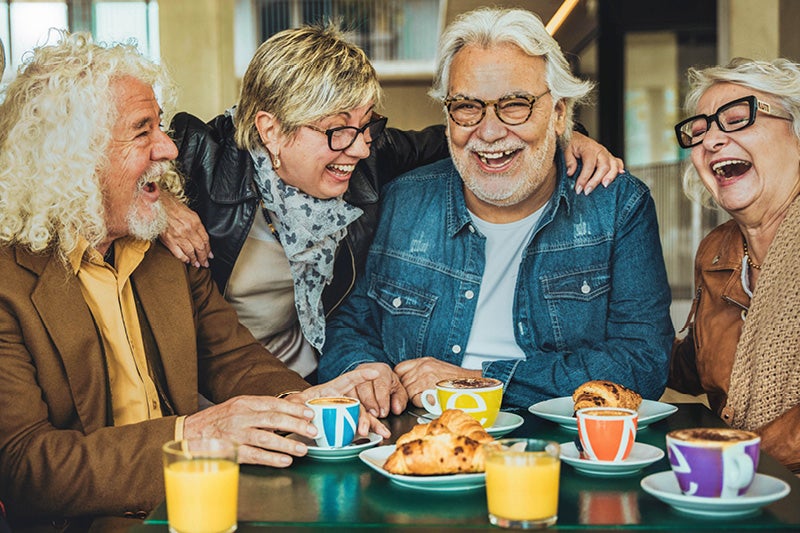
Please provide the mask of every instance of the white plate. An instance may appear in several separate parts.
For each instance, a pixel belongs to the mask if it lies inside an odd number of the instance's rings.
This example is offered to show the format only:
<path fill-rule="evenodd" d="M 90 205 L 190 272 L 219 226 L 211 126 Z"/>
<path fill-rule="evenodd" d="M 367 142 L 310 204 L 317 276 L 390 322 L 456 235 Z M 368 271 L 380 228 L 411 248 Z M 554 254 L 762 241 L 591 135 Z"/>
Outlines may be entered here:
<path fill-rule="evenodd" d="M 340 448 L 324 448 L 315 446 L 313 440 L 296 434 L 290 434 L 287 438 L 300 441 L 306 444 L 308 448 L 307 457 L 322 461 L 337 461 L 355 458 L 361 452 L 375 446 L 383 440 L 383 437 L 375 433 L 370 432 L 367 437 L 369 441 L 365 443 L 353 444 Z M 364 438 L 357 435 L 354 442 L 358 442 L 359 439 Z"/>
<path fill-rule="evenodd" d="M 756 513 L 760 508 L 776 501 L 786 496 L 790 491 L 789 485 L 782 480 L 762 474 L 756 473 L 753 483 L 746 493 L 737 497 L 727 498 L 715 498 L 692 496 L 686 496 L 680 490 L 675 474 L 671 470 L 649 475 L 640 481 L 641 488 L 679 512 L 695 516 L 715 518 L 730 518 L 746 516 Z"/>
<path fill-rule="evenodd" d="M 528 410 L 532 413 L 540 417 L 557 423 L 567 430 L 577 431 L 577 424 L 573 413 L 574 403 L 572 398 L 568 396 L 543 401 L 530 406 Z M 639 407 L 638 429 L 644 429 L 650 424 L 663 419 L 675 412 L 679 408 L 670 404 L 644 399 Z"/>
<path fill-rule="evenodd" d="M 593 476 L 609 477 L 622 476 L 634 474 L 664 457 L 664 451 L 657 447 L 642 443 L 636 442 L 625 460 L 617 462 L 611 461 L 596 461 L 581 458 L 574 442 L 567 442 L 560 445 L 562 461 L 570 465 L 578 471 L 585 474 Z"/>
<path fill-rule="evenodd" d="M 499 412 L 494 424 L 485 430 L 491 435 L 496 438 L 504 436 L 523 424 L 524 420 L 522 416 L 514 413 L 503 412 Z M 434 415 L 429 416 L 421 416 L 417 418 L 417 423 L 422 424 L 428 423 L 436 418 Z"/>
<path fill-rule="evenodd" d="M 359 454 L 359 458 L 368 466 L 380 474 L 388 478 L 394 483 L 400 486 L 421 491 L 442 491 L 446 492 L 474 490 L 485 486 L 485 473 L 475 473 L 423 476 L 398 475 L 387 472 L 383 467 L 386 460 L 395 450 L 395 445 L 387 445 L 363 451 Z"/>

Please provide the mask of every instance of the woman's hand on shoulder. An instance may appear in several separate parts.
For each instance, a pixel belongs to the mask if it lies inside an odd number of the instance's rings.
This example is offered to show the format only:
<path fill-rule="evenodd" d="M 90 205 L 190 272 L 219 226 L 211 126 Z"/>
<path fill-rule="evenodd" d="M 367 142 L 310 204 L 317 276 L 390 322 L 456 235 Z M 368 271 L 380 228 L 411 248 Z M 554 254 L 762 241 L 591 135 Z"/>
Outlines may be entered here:
<path fill-rule="evenodd" d="M 577 177 L 575 190 L 579 195 L 582 191 L 587 195 L 600 185 L 607 187 L 618 175 L 624 171 L 624 161 L 610 153 L 605 147 L 589 137 L 573 130 L 570 144 L 564 152 L 567 168 L 567 172 L 570 176 L 576 171 L 578 163 L 576 159 L 581 159 L 583 165 L 580 173 Z"/>
<path fill-rule="evenodd" d="M 170 251 L 176 257 L 185 263 L 189 263 L 197 267 L 209 267 L 208 260 L 213 257 L 210 247 L 209 237 L 198 215 L 185 204 L 167 192 L 162 192 L 161 196 L 168 220 L 168 227 L 159 237 L 161 241 Z"/>

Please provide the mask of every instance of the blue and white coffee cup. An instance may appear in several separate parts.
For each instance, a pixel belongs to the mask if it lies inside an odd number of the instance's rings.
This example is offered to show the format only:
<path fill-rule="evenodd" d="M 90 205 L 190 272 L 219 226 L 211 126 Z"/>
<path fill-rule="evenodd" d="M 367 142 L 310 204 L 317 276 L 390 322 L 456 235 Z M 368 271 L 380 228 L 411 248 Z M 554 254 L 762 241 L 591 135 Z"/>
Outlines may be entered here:
<path fill-rule="evenodd" d="M 306 401 L 306 405 L 314 411 L 313 423 L 317 430 L 316 445 L 321 448 L 339 448 L 349 445 L 353 440 L 357 431 L 360 408 L 360 401 L 355 398 L 344 397 L 329 397 L 317 398 Z"/>

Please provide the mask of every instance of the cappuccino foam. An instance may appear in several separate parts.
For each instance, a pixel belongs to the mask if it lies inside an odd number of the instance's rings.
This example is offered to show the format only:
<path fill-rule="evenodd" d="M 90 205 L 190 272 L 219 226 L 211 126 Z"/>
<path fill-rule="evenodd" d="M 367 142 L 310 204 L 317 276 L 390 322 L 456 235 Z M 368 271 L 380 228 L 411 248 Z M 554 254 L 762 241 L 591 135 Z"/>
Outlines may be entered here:
<path fill-rule="evenodd" d="M 321 398 L 313 399 L 308 401 L 309 404 L 318 405 L 352 405 L 358 402 L 356 400 L 351 398 L 343 397 L 329 397 L 327 398 Z"/>
<path fill-rule="evenodd" d="M 731 428 L 693 428 L 672 431 L 668 434 L 673 439 L 696 443 L 728 443 L 748 441 L 756 438 L 759 436 L 752 432 Z"/>
<path fill-rule="evenodd" d="M 456 378 L 444 380 L 437 383 L 437 386 L 452 389 L 474 389 L 495 387 L 502 384 L 501 381 L 491 378 L 485 378 L 481 377 L 477 378 L 467 377 L 462 378 Z"/>

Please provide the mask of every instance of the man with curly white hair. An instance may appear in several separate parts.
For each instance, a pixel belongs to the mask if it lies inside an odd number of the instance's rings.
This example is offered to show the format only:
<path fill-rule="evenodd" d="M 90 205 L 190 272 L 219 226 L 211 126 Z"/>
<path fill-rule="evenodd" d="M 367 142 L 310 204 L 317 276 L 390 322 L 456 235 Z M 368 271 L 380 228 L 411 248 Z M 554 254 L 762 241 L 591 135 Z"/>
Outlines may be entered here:
<path fill-rule="evenodd" d="M 220 295 L 207 270 L 184 265 L 154 239 L 164 229 L 165 219 L 159 197 L 162 190 L 181 195 L 181 181 L 170 165 L 178 150 L 160 126 L 162 110 L 155 91 L 168 100 L 170 86 L 162 68 L 140 55 L 132 45 L 98 46 L 88 35 L 59 32 L 56 44 L 35 48 L 6 92 L 0 114 L 0 322 L 0 495 L 14 527 L 45 520 L 85 527 L 97 517 L 143 516 L 164 499 L 160 446 L 170 439 L 217 435 L 239 443 L 239 461 L 283 467 L 308 451 L 305 445 L 282 436 L 290 432 L 314 437 L 313 414 L 302 402 L 314 396 L 353 394 L 355 384 L 377 377 L 377 372 L 358 372 L 313 388 L 269 353 L 238 323 L 236 314 Z M 387 429 L 368 414 L 360 418 L 359 433 L 375 430 L 388 437 Z M 216 404 L 198 411 L 198 391 Z"/>

